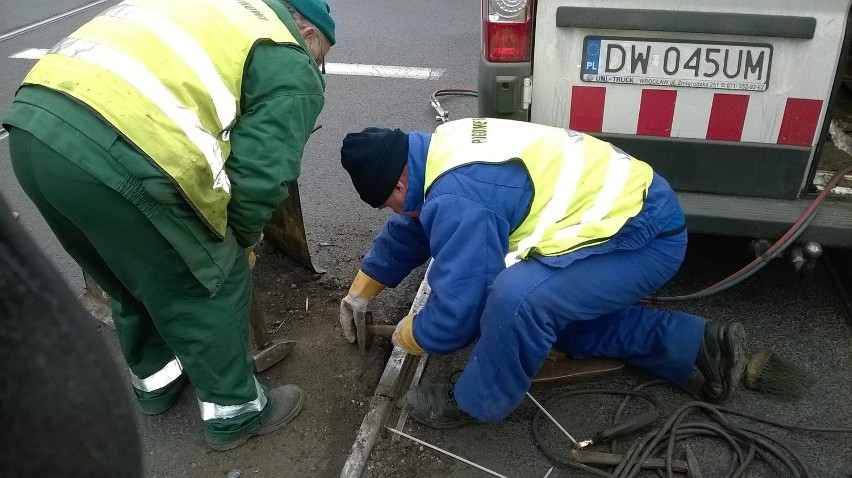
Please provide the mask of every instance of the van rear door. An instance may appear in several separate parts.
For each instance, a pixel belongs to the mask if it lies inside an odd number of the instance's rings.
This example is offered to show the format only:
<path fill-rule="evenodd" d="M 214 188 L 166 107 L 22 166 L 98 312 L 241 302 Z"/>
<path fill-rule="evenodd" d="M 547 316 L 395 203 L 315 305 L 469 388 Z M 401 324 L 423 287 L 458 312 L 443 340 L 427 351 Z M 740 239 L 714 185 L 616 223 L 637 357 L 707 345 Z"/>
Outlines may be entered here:
<path fill-rule="evenodd" d="M 850 0 L 823 0 L 814 4 L 797 0 L 709 0 L 702 2 L 613 0 L 540 0 L 535 2 L 530 91 L 523 92 L 529 99 L 529 121 L 584 131 L 613 143 L 650 164 L 679 191 L 694 231 L 769 237 L 784 230 L 778 226 L 792 223 L 799 206 L 790 201 L 804 198 L 816 170 L 816 159 L 828 129 L 827 117 L 840 84 L 841 70 L 846 68 Z M 768 207 L 780 214 L 763 226 L 750 227 Z M 725 210 L 755 208 L 741 217 Z M 490 84 L 481 77 L 488 69 L 480 65 L 480 86 Z M 843 220 L 852 223 L 847 203 Z"/>
<path fill-rule="evenodd" d="M 589 132 L 613 142 L 638 157 L 649 162 L 679 190 L 790 199 L 798 197 L 805 184 L 820 139 L 846 33 L 850 0 L 827 0 L 810 4 L 796 0 L 749 1 L 713 0 L 698 3 L 663 0 L 606 2 L 606 8 L 594 0 L 546 0 L 538 2 L 534 46 L 531 121 Z"/>

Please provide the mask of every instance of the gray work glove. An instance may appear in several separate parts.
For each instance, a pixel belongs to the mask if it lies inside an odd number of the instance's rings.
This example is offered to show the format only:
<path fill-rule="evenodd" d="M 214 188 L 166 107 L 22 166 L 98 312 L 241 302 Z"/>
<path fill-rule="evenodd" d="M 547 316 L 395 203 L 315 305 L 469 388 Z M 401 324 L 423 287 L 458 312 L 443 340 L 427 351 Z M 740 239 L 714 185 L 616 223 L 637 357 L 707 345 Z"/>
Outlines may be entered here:
<path fill-rule="evenodd" d="M 355 315 L 359 313 L 364 314 L 368 309 L 369 301 L 361 297 L 349 294 L 342 299 L 340 307 L 340 322 L 344 337 L 349 343 L 355 343 L 357 339 L 356 336 L 356 329 L 354 319 Z"/>
<path fill-rule="evenodd" d="M 367 275 L 363 271 L 359 270 L 351 285 L 347 295 L 342 299 L 340 309 L 340 322 L 345 339 L 350 343 L 355 343 L 357 340 L 354 318 L 357 313 L 363 314 L 367 312 L 369 303 L 375 296 L 385 288 L 385 286 Z"/>

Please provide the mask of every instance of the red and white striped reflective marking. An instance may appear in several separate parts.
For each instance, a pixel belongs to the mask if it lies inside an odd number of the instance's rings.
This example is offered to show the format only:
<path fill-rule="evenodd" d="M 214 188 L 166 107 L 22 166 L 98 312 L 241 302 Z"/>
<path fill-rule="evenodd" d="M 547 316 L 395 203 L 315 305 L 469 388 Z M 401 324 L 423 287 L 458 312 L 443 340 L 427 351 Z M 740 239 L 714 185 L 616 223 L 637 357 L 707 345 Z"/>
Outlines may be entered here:
<path fill-rule="evenodd" d="M 794 98 L 788 98 L 778 138 L 778 144 L 793 145 L 810 145 L 813 140 L 822 107 L 822 101 L 818 100 Z"/>
<path fill-rule="evenodd" d="M 572 101 L 569 124 L 569 128 L 579 131 L 594 132 L 602 132 L 604 107 L 606 94 L 606 87 L 582 87 L 574 86 L 572 90 Z"/>
<path fill-rule="evenodd" d="M 754 101 L 749 94 L 727 93 L 714 93 L 710 95 L 703 91 L 645 88 L 640 93 L 633 89 L 611 89 L 601 86 L 573 86 L 568 125 L 570 129 L 587 132 L 600 132 L 729 141 L 737 142 L 741 141 L 771 143 L 784 145 L 809 146 L 813 144 L 824 101 L 817 99 L 794 98 Z"/>
<path fill-rule="evenodd" d="M 741 141 L 744 123 L 749 101 L 749 95 L 716 93 L 713 98 L 707 131 L 705 139 L 712 140 Z"/>
<path fill-rule="evenodd" d="M 660 136 L 667 137 L 671 136 L 677 92 L 676 90 L 651 89 L 643 89 L 642 92 L 636 134 L 641 135 Z"/>

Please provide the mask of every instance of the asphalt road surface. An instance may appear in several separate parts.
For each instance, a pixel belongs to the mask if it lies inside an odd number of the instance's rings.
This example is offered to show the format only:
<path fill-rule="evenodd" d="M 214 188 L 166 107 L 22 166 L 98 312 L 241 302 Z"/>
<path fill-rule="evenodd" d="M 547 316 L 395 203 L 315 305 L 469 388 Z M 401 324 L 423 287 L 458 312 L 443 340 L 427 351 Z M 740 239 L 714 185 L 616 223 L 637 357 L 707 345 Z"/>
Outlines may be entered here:
<path fill-rule="evenodd" d="M 371 125 L 428 131 L 437 125 L 428 98 L 435 89 L 454 87 L 475 88 L 479 46 L 479 3 L 438 0 L 423 2 L 398 2 L 391 0 L 352 2 L 331 1 L 337 25 L 338 45 L 331 49 L 325 110 L 319 120 L 323 127 L 312 136 L 306 150 L 300 182 L 302 204 L 312 256 L 333 277 L 344 283 L 354 274 L 358 260 L 388 213 L 369 209 L 361 203 L 339 163 L 339 146 L 345 134 Z M 852 357 L 849 326 L 836 294 L 822 266 L 809 278 L 796 276 L 779 260 L 749 283 L 723 296 L 682 307 L 719 320 L 744 320 L 757 346 L 775 345 L 823 377 L 806 401 L 790 404 L 747 396 L 737 403 L 754 412 L 795 422 L 829 426 L 852 426 Z M 37 55 L 115 1 L 93 2 L 79 1 L 33 2 L 25 0 L 4 0 L 0 10 L 0 113 L 7 109 L 16 88 L 35 60 L 15 57 Z M 415 427 L 411 430 L 510 476 L 544 476 L 549 464 L 530 440 L 527 424 L 532 412 L 526 403 L 516 418 L 499 425 L 437 433 Z M 76 292 L 82 292 L 81 271 L 64 252 L 19 187 L 10 169 L 7 138 L 0 130 L 0 190 L 12 207 L 21 213 L 22 224 Z M 690 248 L 690 260 L 673 288 L 688 293 L 724 277 L 749 260 L 746 241 L 697 239 Z M 848 476 L 852 458 L 852 435 L 784 434 L 814 465 L 815 476 Z M 418 460 L 437 459 L 446 477 L 490 476 L 425 449 L 403 448 Z M 453 118 L 475 115 L 476 105 L 472 98 L 454 98 L 441 101 Z M 405 474 L 382 474 L 381 467 L 391 469 L 398 465 L 373 456 L 372 476 L 435 476 L 429 467 L 406 469 Z M 442 370 L 452 370 L 454 363 L 437 360 L 423 380 L 442 380 Z M 603 406 L 592 401 L 573 415 L 603 412 Z M 617 380 L 613 385 L 626 386 L 640 380 L 636 377 Z M 379 447 L 393 457 L 394 447 L 386 441 Z M 186 470 L 174 469 L 173 477 L 186 474 Z M 563 469 L 550 476 L 569 476 Z M 163 434 L 171 428 L 166 422 Z"/>

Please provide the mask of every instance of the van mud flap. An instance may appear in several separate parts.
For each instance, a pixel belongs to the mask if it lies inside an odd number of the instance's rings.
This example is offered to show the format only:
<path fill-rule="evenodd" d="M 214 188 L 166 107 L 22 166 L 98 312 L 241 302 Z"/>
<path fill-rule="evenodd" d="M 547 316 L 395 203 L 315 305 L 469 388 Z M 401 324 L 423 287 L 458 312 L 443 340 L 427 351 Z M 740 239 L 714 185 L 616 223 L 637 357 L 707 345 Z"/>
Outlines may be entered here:
<path fill-rule="evenodd" d="M 306 232 L 302 212 L 299 190 L 297 180 L 293 180 L 287 183 L 289 195 L 274 212 L 269 222 L 264 229 L 264 239 L 274 246 L 294 259 L 309 270 L 315 273 L 326 273 L 325 269 L 317 267 L 312 263 L 306 237 Z"/>

